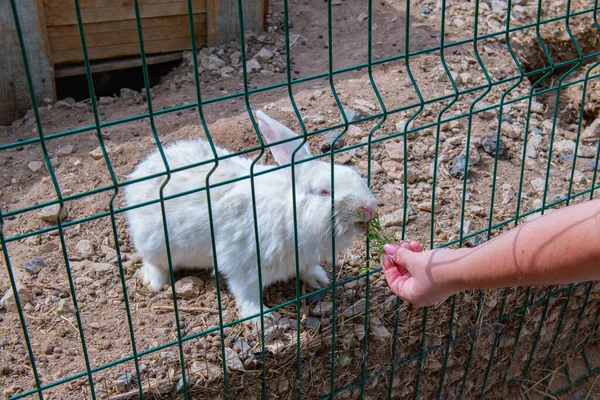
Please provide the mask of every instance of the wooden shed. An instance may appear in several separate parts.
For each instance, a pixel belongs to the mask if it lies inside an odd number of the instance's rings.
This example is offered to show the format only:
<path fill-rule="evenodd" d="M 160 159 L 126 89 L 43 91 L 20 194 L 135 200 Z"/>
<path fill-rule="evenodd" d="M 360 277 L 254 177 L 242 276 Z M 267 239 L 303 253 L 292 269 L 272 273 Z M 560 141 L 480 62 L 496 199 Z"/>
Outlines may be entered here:
<path fill-rule="evenodd" d="M 40 101 L 48 98 L 55 100 L 55 78 L 84 74 L 82 48 L 74 0 L 18 0 L 16 2 L 37 97 Z M 140 48 L 134 0 L 79 0 L 89 59 L 92 61 L 92 71 L 96 72 L 141 66 Z M 146 55 L 149 63 L 159 63 L 180 58 L 183 51 L 191 49 L 188 0 L 138 0 Z M 30 99 L 27 91 L 26 79 L 9 0 L 0 0 L 0 59 L 0 125 L 7 124 L 20 117 L 30 106 Z M 219 45 L 239 37 L 238 0 L 191 0 L 196 41 L 198 47 Z M 244 0 L 244 27 L 255 32 L 264 30 L 269 0 Z"/>

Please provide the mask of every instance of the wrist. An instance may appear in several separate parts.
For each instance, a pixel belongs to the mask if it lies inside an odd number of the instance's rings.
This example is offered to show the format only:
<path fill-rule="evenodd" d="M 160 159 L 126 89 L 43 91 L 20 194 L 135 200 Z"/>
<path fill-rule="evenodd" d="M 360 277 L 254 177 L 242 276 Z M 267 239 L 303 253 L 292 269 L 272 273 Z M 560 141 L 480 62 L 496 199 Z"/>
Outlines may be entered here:
<path fill-rule="evenodd" d="M 440 282 L 441 286 L 445 288 L 448 292 L 456 293 L 471 289 L 471 285 L 468 278 L 468 262 L 470 258 L 473 248 L 462 248 L 458 249 L 442 249 L 443 255 L 440 263 L 445 267 L 439 268 Z"/>

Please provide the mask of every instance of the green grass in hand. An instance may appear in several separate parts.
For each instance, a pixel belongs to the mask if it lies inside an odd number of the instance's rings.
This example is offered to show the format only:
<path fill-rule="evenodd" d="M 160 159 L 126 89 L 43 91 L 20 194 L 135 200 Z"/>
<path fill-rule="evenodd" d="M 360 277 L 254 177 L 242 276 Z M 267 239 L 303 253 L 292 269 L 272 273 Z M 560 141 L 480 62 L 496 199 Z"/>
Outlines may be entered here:
<path fill-rule="evenodd" d="M 366 223 L 366 231 L 365 235 L 369 240 L 371 251 L 371 258 L 366 261 L 369 263 L 374 259 L 378 259 L 380 255 L 385 254 L 384 245 L 388 243 L 392 243 L 393 240 L 385 234 L 381 225 L 378 214 L 376 214 L 375 217 Z M 365 267 L 360 270 L 360 273 L 363 274 L 369 271 L 369 267 Z"/>

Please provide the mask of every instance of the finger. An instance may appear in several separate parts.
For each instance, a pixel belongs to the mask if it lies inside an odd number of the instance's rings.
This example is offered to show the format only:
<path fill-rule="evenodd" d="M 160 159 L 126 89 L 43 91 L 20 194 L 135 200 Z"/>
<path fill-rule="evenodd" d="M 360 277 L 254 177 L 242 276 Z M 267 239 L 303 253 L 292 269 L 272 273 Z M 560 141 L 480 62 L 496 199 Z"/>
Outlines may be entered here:
<path fill-rule="evenodd" d="M 399 270 L 401 274 L 405 274 L 407 272 L 406 267 L 395 264 L 390 257 L 386 254 L 387 255 L 382 255 L 381 260 L 381 264 L 383 268 L 384 272 L 385 271 L 391 268 Z"/>
<path fill-rule="evenodd" d="M 386 248 L 384 247 L 387 253 L 391 258 L 393 262 L 397 265 L 402 266 L 409 270 L 411 269 L 412 263 L 417 255 L 411 250 L 406 249 L 402 247 L 396 248 L 396 251 L 390 254 L 391 248 Z"/>
<path fill-rule="evenodd" d="M 406 277 L 407 276 L 402 276 L 389 283 L 391 290 L 397 295 L 403 299 L 410 302 L 410 295 L 412 283 L 414 279 Z"/>
<path fill-rule="evenodd" d="M 417 252 L 418 252 L 422 251 L 422 247 L 420 243 L 416 241 L 411 241 L 410 243 L 410 247 L 412 251 Z"/>

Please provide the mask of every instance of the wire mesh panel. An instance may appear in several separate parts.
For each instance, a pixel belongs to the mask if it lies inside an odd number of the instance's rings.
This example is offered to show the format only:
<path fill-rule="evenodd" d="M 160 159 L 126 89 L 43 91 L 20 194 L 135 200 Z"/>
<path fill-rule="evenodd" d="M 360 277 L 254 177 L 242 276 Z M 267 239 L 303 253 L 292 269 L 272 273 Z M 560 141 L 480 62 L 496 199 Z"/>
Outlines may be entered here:
<path fill-rule="evenodd" d="M 145 51 L 143 0 L 131 1 L 139 43 L 141 92 L 124 86 L 116 96 L 107 95 L 88 58 L 82 8 L 95 8 L 97 2 L 73 0 L 74 11 L 86 74 L 84 97 L 56 102 L 36 98 L 29 66 L 32 56 L 22 35 L 18 1 L 5 4 L 14 21 L 33 109 L 23 118 L 0 130 L 0 235 L 3 255 L 0 376 L 5 398 L 395 398 L 556 397 L 598 371 L 596 329 L 600 312 L 596 283 L 463 292 L 430 308 L 415 308 L 390 293 L 379 265 L 380 244 L 357 231 L 344 236 L 356 212 L 374 213 L 376 203 L 382 235 L 393 241 L 420 240 L 426 248 L 476 246 L 549 210 L 593 199 L 598 186 L 600 122 L 600 12 L 598 0 L 457 2 L 340 0 L 320 2 L 274 1 L 270 4 L 268 33 L 244 30 L 243 0 L 237 0 L 239 39 L 217 48 L 197 49 L 193 1 L 187 0 L 190 46 L 182 61 L 156 85 Z"/>

